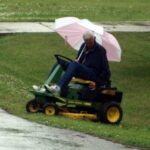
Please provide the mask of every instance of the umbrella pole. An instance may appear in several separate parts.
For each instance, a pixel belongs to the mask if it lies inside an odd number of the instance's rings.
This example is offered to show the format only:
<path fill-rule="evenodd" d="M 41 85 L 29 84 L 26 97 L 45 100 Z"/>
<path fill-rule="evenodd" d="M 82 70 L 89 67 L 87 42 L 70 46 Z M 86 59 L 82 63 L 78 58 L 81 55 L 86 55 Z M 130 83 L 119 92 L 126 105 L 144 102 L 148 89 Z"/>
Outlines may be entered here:
<path fill-rule="evenodd" d="M 80 59 L 85 49 L 86 45 L 86 43 L 82 50 L 77 60 L 79 62 Z"/>

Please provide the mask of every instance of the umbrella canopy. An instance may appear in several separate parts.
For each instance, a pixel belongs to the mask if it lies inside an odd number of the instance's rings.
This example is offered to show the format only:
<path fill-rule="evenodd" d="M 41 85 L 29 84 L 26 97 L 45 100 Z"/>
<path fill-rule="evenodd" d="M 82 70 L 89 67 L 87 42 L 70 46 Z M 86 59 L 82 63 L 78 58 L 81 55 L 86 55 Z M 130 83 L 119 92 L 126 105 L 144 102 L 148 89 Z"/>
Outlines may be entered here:
<path fill-rule="evenodd" d="M 81 45 L 84 41 L 83 38 L 83 34 L 87 31 L 93 31 L 96 37 L 96 41 L 106 49 L 107 53 L 107 57 L 109 61 L 120 61 L 121 59 L 121 49 L 115 37 L 111 34 L 107 32 L 105 32 L 102 26 L 99 26 L 93 23 L 86 19 L 80 19 L 73 17 L 63 17 L 65 18 L 60 18 L 55 20 L 55 31 L 73 48 L 77 50 L 79 50 L 79 49 Z"/>

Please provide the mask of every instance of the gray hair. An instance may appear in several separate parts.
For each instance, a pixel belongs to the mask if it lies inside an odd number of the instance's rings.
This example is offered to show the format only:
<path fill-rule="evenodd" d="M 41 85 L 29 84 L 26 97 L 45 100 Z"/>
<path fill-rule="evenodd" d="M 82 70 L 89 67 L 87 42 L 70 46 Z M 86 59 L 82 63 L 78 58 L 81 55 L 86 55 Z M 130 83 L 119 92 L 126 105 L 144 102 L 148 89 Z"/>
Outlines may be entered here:
<path fill-rule="evenodd" d="M 86 40 L 91 38 L 95 38 L 94 32 L 90 31 L 86 31 L 83 35 L 83 39 Z"/>

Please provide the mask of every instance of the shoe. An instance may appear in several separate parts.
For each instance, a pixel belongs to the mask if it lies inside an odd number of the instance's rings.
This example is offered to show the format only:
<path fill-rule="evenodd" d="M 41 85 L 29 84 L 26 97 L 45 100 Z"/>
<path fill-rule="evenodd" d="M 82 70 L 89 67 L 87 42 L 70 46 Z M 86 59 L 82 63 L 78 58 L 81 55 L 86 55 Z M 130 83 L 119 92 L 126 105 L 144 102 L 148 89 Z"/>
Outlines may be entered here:
<path fill-rule="evenodd" d="M 44 87 L 36 86 L 38 85 L 33 85 L 32 88 L 36 91 L 41 92 L 45 92 L 46 91 Z"/>
<path fill-rule="evenodd" d="M 48 91 L 55 94 L 59 94 L 60 92 L 60 87 L 57 85 L 52 85 L 50 86 L 46 84 L 45 87 Z"/>
<path fill-rule="evenodd" d="M 41 87 L 39 91 L 43 93 L 47 91 L 46 90 L 43 86 L 42 89 Z"/>
<path fill-rule="evenodd" d="M 40 90 L 40 87 L 36 85 L 33 85 L 32 88 L 36 91 Z"/>

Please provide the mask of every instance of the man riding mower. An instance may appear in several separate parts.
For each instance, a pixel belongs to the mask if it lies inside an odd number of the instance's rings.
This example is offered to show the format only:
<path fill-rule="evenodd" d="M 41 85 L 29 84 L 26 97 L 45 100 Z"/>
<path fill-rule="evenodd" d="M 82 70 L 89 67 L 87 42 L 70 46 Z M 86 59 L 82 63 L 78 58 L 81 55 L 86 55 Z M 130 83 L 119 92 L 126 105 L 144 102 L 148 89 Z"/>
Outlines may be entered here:
<path fill-rule="evenodd" d="M 120 105 L 122 98 L 122 92 L 118 92 L 116 88 L 111 88 L 110 81 L 109 82 L 110 74 L 109 67 L 105 49 L 97 43 L 96 43 L 94 34 L 88 30 L 83 36 L 85 43 L 81 47 L 78 54 L 77 60 L 73 61 L 66 57 L 59 55 L 55 55 L 57 62 L 52 69 L 48 79 L 42 88 L 33 85 L 33 94 L 35 95 L 35 99 L 27 103 L 26 108 L 28 112 L 35 112 L 42 111 L 48 115 L 60 114 L 76 118 L 86 118 L 94 120 L 100 120 L 101 122 L 114 124 L 119 123 L 122 119 L 122 110 Z"/>

